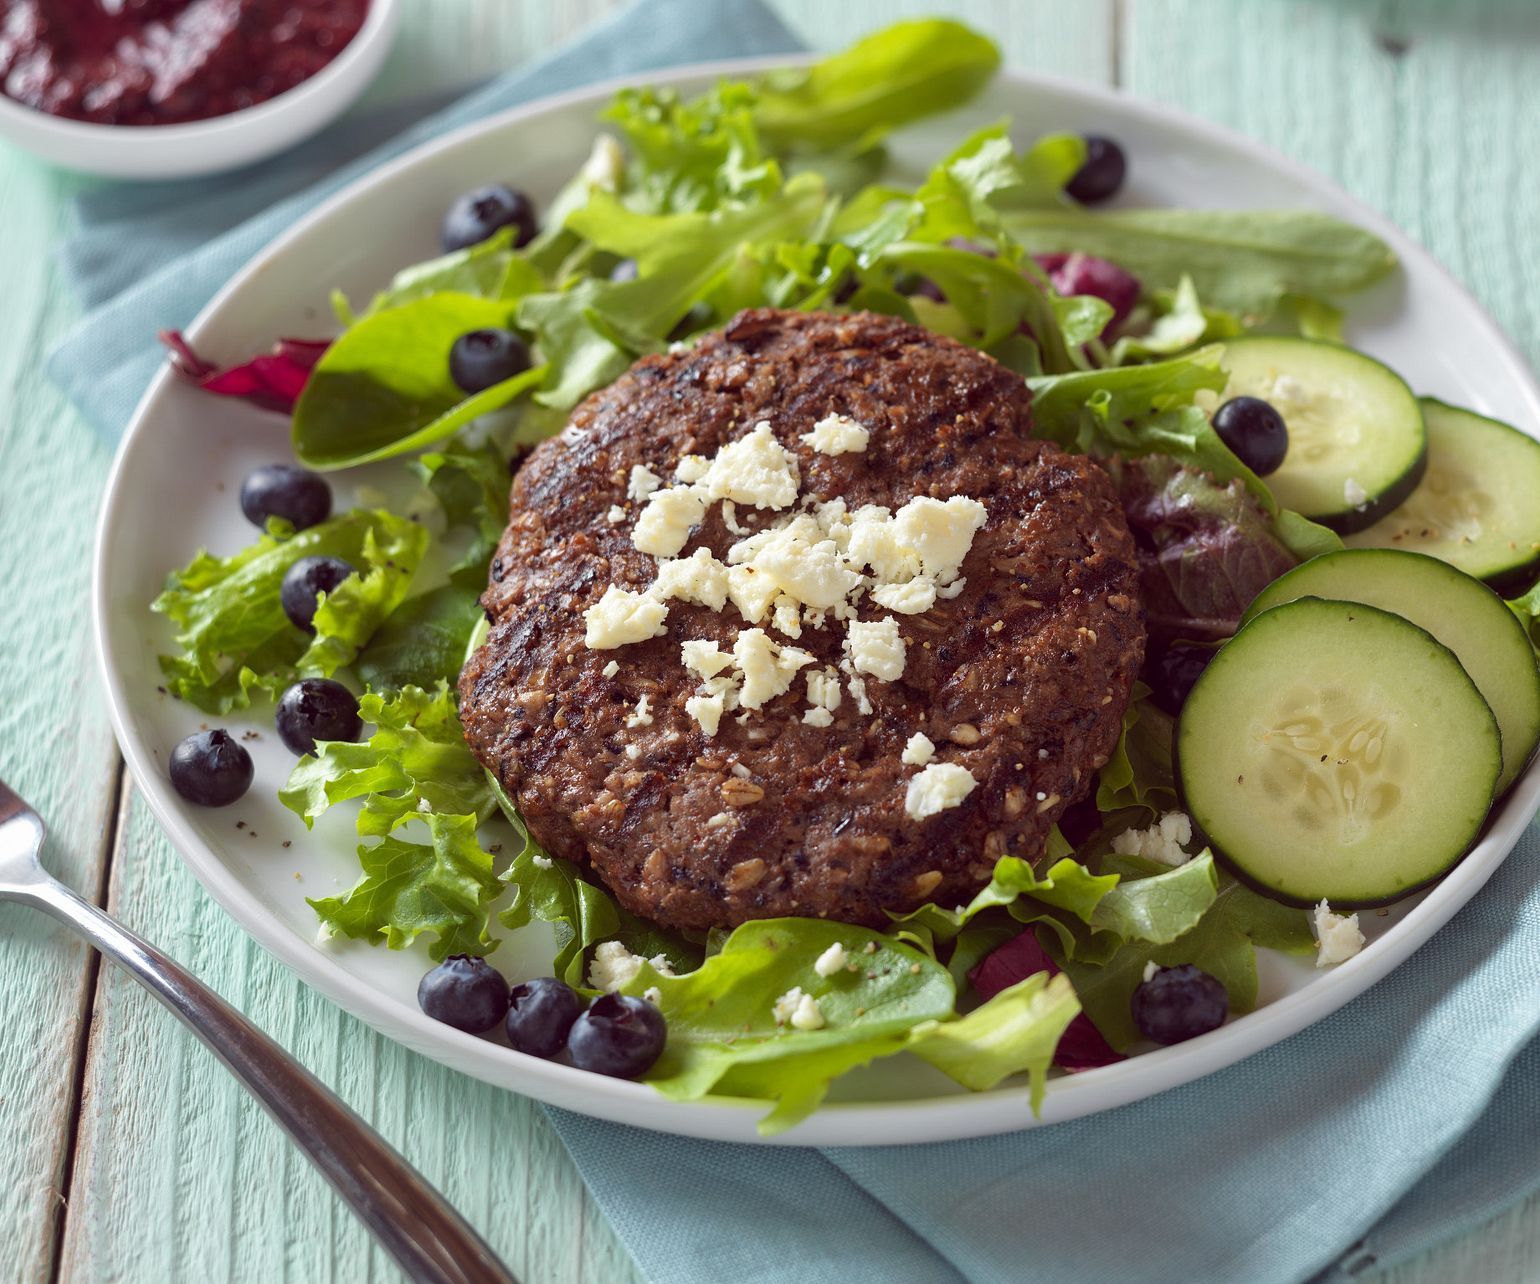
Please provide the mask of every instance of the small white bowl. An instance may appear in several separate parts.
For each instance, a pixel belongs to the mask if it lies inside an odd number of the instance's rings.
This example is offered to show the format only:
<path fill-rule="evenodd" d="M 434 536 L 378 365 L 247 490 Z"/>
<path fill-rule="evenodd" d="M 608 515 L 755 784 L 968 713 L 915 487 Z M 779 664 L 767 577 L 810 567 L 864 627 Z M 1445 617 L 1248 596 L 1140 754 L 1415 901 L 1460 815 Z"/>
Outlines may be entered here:
<path fill-rule="evenodd" d="M 0 94 L 0 136 L 57 166 L 109 177 L 146 180 L 191 177 L 233 169 L 270 157 L 319 131 L 354 103 L 377 75 L 390 49 L 400 19 L 399 0 L 370 0 L 362 27 L 340 54 L 312 77 L 268 101 L 232 113 L 190 123 L 153 126 L 122 126 L 90 123 L 49 115 Z"/>

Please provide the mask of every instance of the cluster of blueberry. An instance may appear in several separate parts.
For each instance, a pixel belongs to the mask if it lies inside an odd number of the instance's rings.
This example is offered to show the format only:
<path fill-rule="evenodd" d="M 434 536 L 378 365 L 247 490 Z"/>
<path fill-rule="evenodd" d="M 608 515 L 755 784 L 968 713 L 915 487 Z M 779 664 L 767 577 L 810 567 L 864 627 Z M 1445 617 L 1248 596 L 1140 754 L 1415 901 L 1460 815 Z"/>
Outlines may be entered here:
<path fill-rule="evenodd" d="M 172 752 L 168 770 L 173 787 L 187 801 L 206 806 L 226 806 L 243 796 L 253 780 L 253 766 L 249 753 L 227 730 L 216 728 L 197 732 L 181 741 Z M 284 745 L 298 756 L 313 752 L 318 740 L 356 740 L 362 729 L 358 700 L 343 684 L 327 678 L 306 678 L 292 684 L 277 701 L 275 728 Z M 320 476 L 293 465 L 272 464 L 254 470 L 243 482 L 240 498 L 244 515 L 261 529 L 270 517 L 282 518 L 299 531 L 318 524 L 331 515 L 331 489 Z M 285 615 L 299 628 L 311 634 L 319 594 L 333 590 L 356 569 L 341 558 L 314 555 L 294 562 L 282 581 L 280 598 Z"/>
<path fill-rule="evenodd" d="M 540 977 L 509 986 L 503 976 L 482 958 L 454 954 L 425 975 L 418 988 L 418 1001 L 426 1015 L 469 1033 L 482 1034 L 502 1024 L 510 1045 L 516 1050 L 549 1060 L 565 1050 L 573 1066 L 612 1077 L 635 1078 L 646 1072 L 657 1060 L 666 1043 L 667 1023 L 657 1007 L 644 999 L 618 994 L 603 994 L 585 1008 L 582 995 L 555 977 Z"/>

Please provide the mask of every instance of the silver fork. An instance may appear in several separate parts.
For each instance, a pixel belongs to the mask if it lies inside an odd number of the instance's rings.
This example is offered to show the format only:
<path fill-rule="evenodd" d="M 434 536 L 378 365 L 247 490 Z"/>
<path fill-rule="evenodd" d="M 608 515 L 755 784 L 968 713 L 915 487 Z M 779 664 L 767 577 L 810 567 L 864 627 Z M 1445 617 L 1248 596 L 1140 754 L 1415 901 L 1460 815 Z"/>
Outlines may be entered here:
<path fill-rule="evenodd" d="M 266 1035 L 174 961 L 45 872 L 38 859 L 46 829 L 37 813 L 0 781 L 0 901 L 15 901 L 39 908 L 71 928 L 125 970 L 166 1006 L 227 1066 L 311 1160 L 412 1280 L 435 1284 L 518 1284 L 484 1241 L 406 1161 L 348 1107 Z"/>

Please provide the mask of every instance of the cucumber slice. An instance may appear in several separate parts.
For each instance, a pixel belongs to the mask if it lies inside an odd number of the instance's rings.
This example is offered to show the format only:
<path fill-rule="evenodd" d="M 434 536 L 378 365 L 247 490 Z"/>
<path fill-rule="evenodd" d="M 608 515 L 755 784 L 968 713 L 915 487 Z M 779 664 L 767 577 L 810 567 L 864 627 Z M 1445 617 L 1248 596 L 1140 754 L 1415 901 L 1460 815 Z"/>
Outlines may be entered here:
<path fill-rule="evenodd" d="M 1453 653 L 1419 627 L 1395 615 L 1361 604 L 1306 598 L 1264 611 L 1224 646 L 1196 683 L 1182 711 L 1177 731 L 1178 778 L 1188 812 L 1215 850 L 1240 876 L 1270 894 L 1291 903 L 1366 906 L 1391 902 L 1443 874 L 1470 849 L 1487 815 L 1502 765 L 1500 733 L 1491 711 Z"/>
<path fill-rule="evenodd" d="M 1503 766 L 1497 792 L 1505 790 L 1523 769 L 1540 741 L 1540 665 L 1522 623 L 1489 587 L 1435 558 L 1397 550 L 1354 549 L 1319 556 L 1286 573 L 1261 592 L 1243 617 L 1242 626 L 1269 608 L 1307 596 L 1362 603 L 1396 614 L 1430 633 L 1453 651 L 1497 718 L 1502 740 Z"/>
<path fill-rule="evenodd" d="M 1418 403 L 1404 381 L 1381 363 L 1351 349 L 1323 341 L 1281 337 L 1255 337 L 1227 342 L 1222 362 L 1230 377 L 1222 400 L 1245 394 L 1267 400 L 1284 418 L 1290 441 L 1283 464 L 1264 479 L 1279 503 L 1341 533 L 1364 529 L 1407 498 L 1422 476 L 1427 456 L 1427 435 Z"/>
<path fill-rule="evenodd" d="M 1506 596 L 1524 591 L 1540 572 L 1540 442 L 1504 423 L 1424 397 L 1421 402 L 1429 438 L 1429 463 L 1422 481 L 1399 508 L 1346 541 L 1354 547 L 1399 548 L 1433 555 L 1476 577 L 1490 582 Z"/>

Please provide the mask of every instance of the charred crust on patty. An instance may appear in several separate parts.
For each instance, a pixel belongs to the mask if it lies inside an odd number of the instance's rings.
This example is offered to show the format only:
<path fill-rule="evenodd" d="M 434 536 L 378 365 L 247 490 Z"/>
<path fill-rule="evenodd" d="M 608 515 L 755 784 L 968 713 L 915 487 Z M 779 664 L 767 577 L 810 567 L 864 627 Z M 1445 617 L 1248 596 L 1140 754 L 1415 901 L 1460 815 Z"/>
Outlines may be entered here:
<path fill-rule="evenodd" d="M 1145 642 L 1133 541 L 1107 475 L 1093 462 L 1031 438 L 1030 395 L 1020 378 L 983 354 L 894 318 L 755 309 L 687 350 L 648 357 L 576 409 L 563 433 L 536 448 L 514 478 L 509 520 L 483 601 L 492 631 L 461 674 L 461 711 L 469 745 L 515 800 L 534 837 L 552 853 L 588 865 L 629 911 L 672 927 L 695 930 L 786 914 L 876 925 L 925 901 L 962 903 L 987 882 L 1000 855 L 1039 858 L 1054 821 L 1088 790 L 1115 746 Z M 584 612 L 612 585 L 641 593 L 654 581 L 656 560 L 632 547 L 628 477 L 638 463 L 669 480 L 683 454 L 710 456 L 764 420 L 799 464 L 803 496 L 896 508 L 917 495 L 974 497 L 989 513 L 962 566 L 966 588 L 922 614 L 897 616 L 908 658 L 900 679 L 866 682 L 873 712 L 863 717 L 847 692 L 828 727 L 806 725 L 803 682 L 741 722 L 729 715 L 713 738 L 683 709 L 699 680 L 681 664 L 680 642 L 707 638 L 728 651 L 745 622 L 730 604 L 721 611 L 671 600 L 664 635 L 610 651 L 584 646 Z M 935 741 L 937 761 L 966 766 L 978 784 L 961 803 L 919 822 L 905 813 L 905 789 L 918 770 L 900 758 L 916 731 Z M 845 414 L 871 430 L 869 449 L 833 456 L 816 453 L 799 437 L 829 413 Z M 826 666 L 838 663 L 844 631 L 834 620 L 794 641 Z M 734 540 L 715 504 L 680 555 L 705 546 L 720 558 Z M 748 510 L 739 518 L 758 529 L 775 515 Z M 627 725 L 645 695 L 651 723 Z M 862 620 L 888 614 L 862 598 Z"/>

